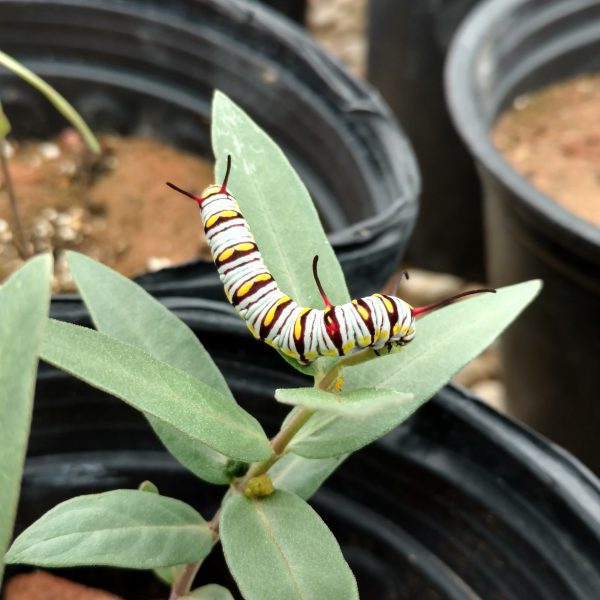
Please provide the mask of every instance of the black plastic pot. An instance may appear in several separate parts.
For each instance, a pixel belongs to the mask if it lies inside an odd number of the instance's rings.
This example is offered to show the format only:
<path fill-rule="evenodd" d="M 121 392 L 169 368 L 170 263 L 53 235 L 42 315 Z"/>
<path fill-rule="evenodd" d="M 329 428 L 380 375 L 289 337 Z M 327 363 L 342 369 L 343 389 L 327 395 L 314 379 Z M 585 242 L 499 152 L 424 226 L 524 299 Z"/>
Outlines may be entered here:
<path fill-rule="evenodd" d="M 443 87 L 443 65 L 451 38 L 461 20 L 479 0 L 369 0 L 369 45 L 368 78 L 380 91 L 404 127 L 414 147 L 423 180 L 419 217 L 407 250 L 407 259 L 420 267 L 484 280 L 483 228 L 480 187 L 473 161 L 452 124 L 445 101 Z"/>
<path fill-rule="evenodd" d="M 306 0 L 261 0 L 261 2 L 282 13 L 294 21 L 300 24 L 304 23 L 306 15 Z M 245 0 L 252 2 L 253 0 Z"/>
<path fill-rule="evenodd" d="M 485 190 L 486 233 L 489 271 L 492 284 L 501 285 L 536 277 L 544 280 L 543 293 L 501 339 L 502 356 L 507 378 L 509 408 L 512 413 L 570 450 L 600 474 L 600 408 L 598 393 L 600 387 L 600 321 L 597 317 L 600 300 L 600 229 L 574 216 L 533 187 L 510 167 L 492 144 L 488 131 L 496 118 L 518 96 L 569 76 L 600 70 L 600 1 L 492 0 L 477 9 L 457 34 L 449 59 L 447 78 L 448 101 L 457 126 L 478 162 Z"/>
<path fill-rule="evenodd" d="M 211 96 L 217 87 L 246 109 L 278 141 L 310 189 L 355 296 L 371 293 L 383 285 L 400 259 L 416 218 L 419 181 L 413 153 L 380 97 L 368 85 L 353 79 L 311 41 L 306 33 L 285 18 L 258 3 L 239 0 L 87 0 L 0 0 L 0 47 L 21 60 L 64 93 L 97 131 L 115 130 L 122 134 L 147 134 L 210 157 L 209 129 Z M 53 108 L 26 84 L 2 73 L 2 102 L 18 136 L 46 136 L 65 124 Z M 137 278 L 152 294 L 224 298 L 214 265 L 197 261 Z"/>
<path fill-rule="evenodd" d="M 448 387 L 393 433 L 348 459 L 311 501 L 337 536 L 358 579 L 362 600 L 502 598 L 512 600 L 590 600 L 600 587 L 600 484 L 588 471 L 566 453 L 505 418 L 456 387 Z M 30 445 L 17 523 L 19 530 L 56 503 L 77 494 L 134 486 L 144 479 L 153 480 L 164 494 L 180 497 L 209 515 L 215 510 L 223 489 L 202 484 L 163 452 L 143 418 L 129 407 L 53 369 L 43 367 L 40 371 Z M 193 328 L 221 366 L 240 403 L 260 419 L 271 434 L 285 410 L 271 399 L 275 387 L 302 385 L 307 380 L 285 367 L 271 349 L 251 339 L 239 319 L 213 303 L 171 300 L 171 308 Z M 102 569 L 78 569 L 59 572 L 89 584 L 113 590 L 129 600 L 165 597 L 165 593 L 147 573 Z M 219 550 L 205 563 L 201 581 L 219 581 L 231 585 Z"/>

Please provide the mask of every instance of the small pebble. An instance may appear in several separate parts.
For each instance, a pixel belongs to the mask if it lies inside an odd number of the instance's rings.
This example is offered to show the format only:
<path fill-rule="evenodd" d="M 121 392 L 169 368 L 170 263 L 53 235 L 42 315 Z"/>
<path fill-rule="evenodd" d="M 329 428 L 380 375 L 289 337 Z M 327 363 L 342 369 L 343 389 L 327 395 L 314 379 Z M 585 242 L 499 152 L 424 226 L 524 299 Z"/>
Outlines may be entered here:
<path fill-rule="evenodd" d="M 74 241 L 77 237 L 77 233 L 68 225 L 59 226 L 56 233 L 57 237 L 62 241 L 66 242 L 70 242 Z"/>
<path fill-rule="evenodd" d="M 106 156 L 103 162 L 104 166 L 109 169 L 114 169 L 118 166 L 119 162 L 118 158 L 116 156 L 112 155 L 107 155 L 109 156 Z"/>
<path fill-rule="evenodd" d="M 60 149 L 57 144 L 49 142 L 45 142 L 38 145 L 38 151 L 42 158 L 46 160 L 53 160 L 59 157 L 61 153 Z"/>
<path fill-rule="evenodd" d="M 49 221 L 53 221 L 57 218 L 58 214 L 57 210 L 53 208 L 49 207 L 50 208 L 44 208 L 40 213 L 43 218 Z"/>
<path fill-rule="evenodd" d="M 72 216 L 68 213 L 66 212 L 62 212 L 57 215 L 56 219 L 56 223 L 58 227 L 70 225 L 72 218 Z"/>
<path fill-rule="evenodd" d="M 69 208 L 66 212 L 70 215 L 73 220 L 82 220 L 89 215 L 88 211 L 81 207 L 77 206 L 74 206 Z"/>
<path fill-rule="evenodd" d="M 147 267 L 150 272 L 157 271 L 167 267 L 171 266 L 172 262 L 169 258 L 163 257 L 150 257 L 147 261 Z"/>
<path fill-rule="evenodd" d="M 80 134 L 75 129 L 71 128 L 65 128 L 61 133 L 59 137 L 59 141 L 60 145 L 65 147 L 68 149 L 76 149 L 83 144 Z"/>
<path fill-rule="evenodd" d="M 522 110 L 527 107 L 530 103 L 531 99 L 529 95 L 524 94 L 519 96 L 515 98 L 513 102 L 513 106 L 515 110 Z"/>
<path fill-rule="evenodd" d="M 10 142 L 6 141 L 4 145 L 4 153 L 6 158 L 9 159 L 13 158 L 13 157 L 15 153 L 15 149 L 14 145 Z"/>
<path fill-rule="evenodd" d="M 9 229 L 5 231 L 0 233 L 0 242 L 4 243 L 8 243 L 12 242 L 13 238 L 13 236 L 12 231 Z"/>
<path fill-rule="evenodd" d="M 75 174 L 77 168 L 75 162 L 71 160 L 64 160 L 59 163 L 58 168 L 59 174 L 71 176 Z"/>
<path fill-rule="evenodd" d="M 51 237 L 54 233 L 54 228 L 50 222 L 43 219 L 38 218 L 34 223 L 32 230 L 32 234 L 34 238 L 41 239 L 47 239 Z"/>

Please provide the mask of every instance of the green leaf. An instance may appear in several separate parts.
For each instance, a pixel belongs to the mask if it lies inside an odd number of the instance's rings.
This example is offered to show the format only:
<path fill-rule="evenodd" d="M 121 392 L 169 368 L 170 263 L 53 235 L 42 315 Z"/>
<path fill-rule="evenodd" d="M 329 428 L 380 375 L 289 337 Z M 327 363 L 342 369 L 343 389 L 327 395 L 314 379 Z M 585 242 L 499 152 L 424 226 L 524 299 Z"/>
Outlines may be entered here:
<path fill-rule="evenodd" d="M 189 374 L 224 395 L 233 402 L 234 398 L 222 374 L 190 328 L 136 283 L 111 269 L 84 255 L 73 251 L 67 251 L 67 259 L 70 271 L 95 325 L 99 331 L 115 339 L 141 348 L 156 358 Z"/>
<path fill-rule="evenodd" d="M 77 497 L 59 504 L 40 518 L 16 539 L 6 556 L 8 563 L 24 563 L 47 567 L 58 567 L 92 565 L 102 565 L 138 569 L 147 569 L 197 561 L 208 555 L 213 545 L 213 535 L 207 523 L 192 507 L 176 499 L 135 490 L 117 490 L 103 493 Z"/>
<path fill-rule="evenodd" d="M 117 340 L 139 347 L 158 359 L 187 373 L 222 394 L 224 398 L 236 402 L 220 371 L 190 328 L 136 283 L 84 255 L 69 250 L 67 258 L 71 273 L 97 329 Z M 228 457 L 203 444 L 181 436 L 177 430 L 165 423 L 147 415 L 150 423 L 160 439 L 172 455 L 182 464 L 199 477 L 213 484 L 226 484 L 229 480 L 227 473 Z"/>
<path fill-rule="evenodd" d="M 225 557 L 229 568 L 245 600 L 337 600 L 358 600 L 358 592 L 355 580 L 333 535 L 315 511 L 304 501 L 292 494 L 278 490 L 269 496 L 259 499 L 251 499 L 239 494 L 232 494 L 225 500 L 220 530 Z"/>
<path fill-rule="evenodd" d="M 352 414 L 352 402 L 349 402 L 349 412 L 345 415 L 333 412 L 316 412 L 294 437 L 288 446 L 289 451 L 312 459 L 335 457 L 356 451 L 389 432 L 395 427 L 399 420 L 403 420 L 408 408 L 412 408 L 412 395 L 386 389 L 373 388 L 372 390 L 361 389 L 345 393 L 346 397 L 353 398 L 363 412 Z M 377 405 L 377 409 L 370 412 L 362 406 L 370 400 Z"/>
<path fill-rule="evenodd" d="M 224 94 L 216 91 L 213 101 L 212 128 L 212 144 L 217 163 L 218 182 L 223 177 L 227 155 L 232 156 L 232 168 L 229 186 L 249 224 L 266 264 L 283 291 L 301 305 L 320 308 L 324 305 L 312 276 L 312 262 L 314 255 L 319 255 L 319 275 L 332 302 L 338 304 L 347 303 L 350 299 L 342 270 L 324 231 L 313 203 L 304 185 L 281 150 L 253 120 Z"/>
<path fill-rule="evenodd" d="M 226 485 L 231 479 L 229 472 L 230 459 L 224 454 L 195 439 L 183 436 L 179 430 L 165 422 L 146 414 L 147 419 L 165 447 L 174 458 L 198 477 L 206 482 L 218 485 Z"/>
<path fill-rule="evenodd" d="M 138 487 L 139 491 L 141 491 L 149 493 L 159 494 L 159 491 L 156 485 L 150 481 L 148 480 L 144 480 Z"/>
<path fill-rule="evenodd" d="M 44 360 L 117 397 L 141 411 L 168 424 L 192 440 L 196 440 L 234 459 L 251 462 L 264 460 L 271 455 L 271 446 L 258 421 L 223 395 L 184 372 L 160 361 L 137 347 L 120 342 L 99 332 L 65 323 L 49 320 L 41 353 Z"/>
<path fill-rule="evenodd" d="M 341 416 L 315 414 L 296 435 L 288 447 L 291 451 L 310 458 L 320 458 L 336 452 L 349 452 L 384 434 L 401 423 L 430 398 L 461 368 L 490 344 L 539 292 L 541 285 L 537 280 L 497 290 L 497 294 L 486 294 L 453 305 L 432 314 L 419 322 L 415 339 L 400 351 L 344 370 L 344 390 L 350 391 L 372 386 L 395 389 L 412 395 L 397 409 L 393 409 L 364 420 L 363 427 L 357 428 L 356 420 Z"/>
<path fill-rule="evenodd" d="M 293 493 L 306 500 L 310 498 L 345 459 L 347 455 L 322 459 L 308 459 L 289 452 L 276 462 L 270 469 L 268 473 L 275 488 Z"/>
<path fill-rule="evenodd" d="M 181 600 L 235 600 L 232 594 L 224 587 L 217 584 L 209 584 L 193 590 L 189 595 L 187 595 L 181 598 Z"/>
<path fill-rule="evenodd" d="M 90 149 L 96 153 L 100 153 L 100 146 L 98 141 L 83 119 L 70 103 L 58 92 L 46 82 L 22 64 L 4 52 L 0 51 L 0 64 L 20 77 L 44 95 L 54 106 L 78 131 Z"/>
<path fill-rule="evenodd" d="M 170 586 L 175 582 L 180 575 L 184 569 L 186 565 L 185 564 L 181 565 L 175 565 L 168 567 L 159 567 L 152 570 L 158 579 L 167 585 Z"/>
<path fill-rule="evenodd" d="M 316 388 L 288 388 L 275 390 L 275 399 L 282 403 L 297 406 L 303 406 L 312 410 L 362 419 L 362 418 L 404 405 L 412 396 L 400 393 L 395 390 L 369 388 L 359 389 L 348 392 L 332 393 Z"/>
<path fill-rule="evenodd" d="M 4 139 L 9 133 L 11 129 L 11 125 L 4 111 L 1 102 L 0 104 L 0 139 Z"/>
<path fill-rule="evenodd" d="M 4 553 L 11 539 L 30 427 L 39 349 L 41 345 L 47 317 L 50 296 L 51 256 L 46 254 L 32 259 L 9 278 L 0 289 L 0 446 L 0 584 L 2 580 Z"/>

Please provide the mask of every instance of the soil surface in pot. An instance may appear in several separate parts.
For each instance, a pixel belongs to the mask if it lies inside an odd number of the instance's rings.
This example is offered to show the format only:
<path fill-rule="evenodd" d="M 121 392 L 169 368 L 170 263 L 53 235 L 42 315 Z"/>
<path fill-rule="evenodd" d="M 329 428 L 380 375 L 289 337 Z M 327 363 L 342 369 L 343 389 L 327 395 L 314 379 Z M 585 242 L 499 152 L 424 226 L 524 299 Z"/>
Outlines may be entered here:
<path fill-rule="evenodd" d="M 50 141 L 26 141 L 10 145 L 9 168 L 26 236 L 35 252 L 52 251 L 55 257 L 54 291 L 72 291 L 74 287 L 64 260 L 64 250 L 73 249 L 84 253 L 129 277 L 193 259 L 199 256 L 211 258 L 204 240 L 197 207 L 167 187 L 164 182 L 169 181 L 198 194 L 213 180 L 212 165 L 199 157 L 148 138 L 108 135 L 100 137 L 103 153 L 99 157 L 90 153 L 73 130 L 66 130 Z M 15 232 L 3 177 L 0 198 L 0 282 L 22 264 L 12 240 Z"/>
<path fill-rule="evenodd" d="M 600 74 L 578 76 L 516 99 L 512 108 L 499 118 L 492 131 L 492 140 L 510 164 L 536 187 L 575 215 L 600 227 Z"/>
<path fill-rule="evenodd" d="M 3 600 L 120 600 L 119 597 L 104 591 L 88 587 L 53 575 L 42 571 L 33 571 L 35 572 L 17 575 L 9 580 L 4 591 Z"/>

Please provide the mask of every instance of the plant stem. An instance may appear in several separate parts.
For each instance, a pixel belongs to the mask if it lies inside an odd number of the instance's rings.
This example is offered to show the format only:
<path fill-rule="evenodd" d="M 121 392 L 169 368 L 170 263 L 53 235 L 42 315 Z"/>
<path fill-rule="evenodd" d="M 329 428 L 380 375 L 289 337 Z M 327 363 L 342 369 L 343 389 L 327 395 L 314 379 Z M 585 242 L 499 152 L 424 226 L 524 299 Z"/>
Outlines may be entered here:
<path fill-rule="evenodd" d="M 273 452 L 270 458 L 262 462 L 254 464 L 248 471 L 245 476 L 238 481 L 235 487 L 239 490 L 242 491 L 250 479 L 267 472 L 281 457 L 287 446 L 294 436 L 316 411 L 305 408 L 301 408 L 277 434 L 271 441 Z"/>
<path fill-rule="evenodd" d="M 282 456 L 291 440 L 316 411 L 303 407 L 297 411 L 272 439 L 270 443 L 273 451 L 269 459 L 253 465 L 244 476 L 235 483 L 235 489 L 242 492 L 250 479 L 266 473 Z M 195 577 L 203 561 L 202 560 L 187 564 L 173 584 L 169 600 L 175 600 L 189 593 Z M 330 391 L 334 386 L 341 368 L 350 364 L 356 364 L 372 358 L 363 356 L 359 359 L 349 360 L 354 357 L 347 357 L 347 361 L 339 361 L 316 385 L 325 391 Z M 219 539 L 219 529 L 221 510 L 220 507 L 209 523 L 215 537 L 213 546 Z"/>
<path fill-rule="evenodd" d="M 186 565 L 172 586 L 169 600 L 175 600 L 190 593 L 193 581 L 198 571 L 202 564 L 204 559 Z M 213 547 L 219 541 L 219 527 L 221 508 L 219 508 L 211 520 L 208 525 L 214 534 Z"/>
<path fill-rule="evenodd" d="M 177 579 L 173 584 L 169 598 L 169 600 L 176 600 L 182 596 L 184 596 L 190 592 L 192 583 L 203 561 L 198 561 L 196 562 L 187 564 Z"/>
<path fill-rule="evenodd" d="M 2 171 L 12 214 L 14 237 L 14 244 L 21 259 L 25 260 L 33 254 L 29 250 L 29 246 L 25 237 L 17 201 L 7 159 L 7 142 L 3 137 L 0 141 L 0 164 Z"/>

